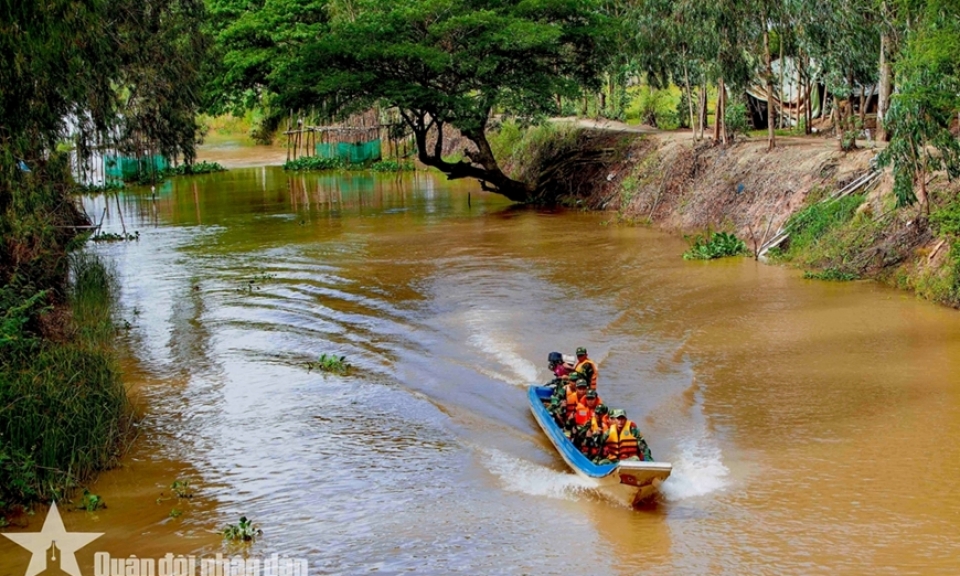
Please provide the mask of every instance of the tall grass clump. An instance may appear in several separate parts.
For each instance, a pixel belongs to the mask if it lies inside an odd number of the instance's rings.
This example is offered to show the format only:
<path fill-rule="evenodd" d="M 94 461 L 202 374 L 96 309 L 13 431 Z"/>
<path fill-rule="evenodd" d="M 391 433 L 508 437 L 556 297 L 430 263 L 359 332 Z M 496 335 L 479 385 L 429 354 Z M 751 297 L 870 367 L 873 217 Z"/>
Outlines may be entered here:
<path fill-rule="evenodd" d="M 44 307 L 46 293 L 40 292 L 16 305 L 9 304 L 18 297 L 7 285 L 2 293 L 5 299 L 0 344 L 0 507 L 62 497 L 91 478 L 97 472 L 113 465 L 130 428 L 132 411 L 113 353 L 112 342 L 115 332 L 112 316 L 116 287 L 110 270 L 97 255 L 77 252 L 69 257 L 70 274 L 67 288 L 68 318 L 62 324 L 63 333 L 55 338 L 42 338 L 32 329 L 31 314 L 52 314 L 51 306 Z"/>
<path fill-rule="evenodd" d="M 829 244 L 835 239 L 831 233 L 851 221 L 857 209 L 863 202 L 863 195 L 852 195 L 837 200 L 812 204 L 791 217 L 785 227 L 790 234 L 788 247 L 782 254 L 783 259 L 806 261 L 816 257 L 821 248 L 829 248 Z"/>
<path fill-rule="evenodd" d="M 556 158 L 563 152 L 573 148 L 583 130 L 572 123 L 545 122 L 535 126 L 525 126 L 513 121 L 506 121 L 488 137 L 494 155 L 505 172 L 511 177 L 521 181 L 537 182 L 545 165 Z"/>

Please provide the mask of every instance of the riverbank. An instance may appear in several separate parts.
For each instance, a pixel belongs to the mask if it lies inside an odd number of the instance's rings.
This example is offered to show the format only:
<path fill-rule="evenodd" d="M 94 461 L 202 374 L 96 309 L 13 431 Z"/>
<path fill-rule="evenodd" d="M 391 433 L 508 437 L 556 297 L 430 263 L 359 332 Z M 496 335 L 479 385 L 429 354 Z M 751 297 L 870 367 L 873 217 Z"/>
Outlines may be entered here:
<path fill-rule="evenodd" d="M 46 162 L 37 162 L 14 182 L 17 201 L 9 203 L 0 214 L 0 235 L 8 252 L 0 262 L 0 385 L 0 524 L 5 514 L 34 502 L 70 498 L 100 471 L 113 465 L 125 446 L 133 419 L 131 406 L 122 383 L 115 351 L 117 328 L 112 318 L 118 288 L 110 265 L 95 254 L 82 250 L 83 242 L 77 227 L 90 224 L 71 198 L 73 190 L 63 156 L 55 156 Z"/>
<path fill-rule="evenodd" d="M 872 279 L 914 292 L 919 296 L 951 307 L 960 307 L 960 205 L 956 199 L 960 186 L 938 173 L 928 184 L 931 194 L 931 213 L 928 218 L 917 206 L 897 207 L 890 170 L 882 171 L 868 184 L 841 200 L 830 199 L 852 184 L 877 170 L 874 163 L 879 149 L 870 146 L 843 153 L 833 139 L 810 137 L 779 138 L 777 148 L 768 151 L 766 139 L 741 139 L 729 146 L 714 146 L 712 142 L 694 143 L 688 133 L 659 133 L 636 136 L 626 159 L 608 167 L 606 182 L 576 201 L 591 208 L 615 212 L 617 222 L 649 225 L 688 236 L 710 230 L 733 232 L 744 240 L 755 257 L 781 231 L 789 234 L 786 240 L 765 254 L 769 259 L 804 269 L 807 277 L 834 280 Z"/>

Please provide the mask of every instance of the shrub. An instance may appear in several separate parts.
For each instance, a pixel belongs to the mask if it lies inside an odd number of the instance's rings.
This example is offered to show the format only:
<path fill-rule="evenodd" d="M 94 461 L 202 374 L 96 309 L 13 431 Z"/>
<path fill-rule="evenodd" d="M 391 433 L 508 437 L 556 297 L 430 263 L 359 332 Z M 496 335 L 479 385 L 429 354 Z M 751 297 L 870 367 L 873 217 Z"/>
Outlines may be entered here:
<path fill-rule="evenodd" d="M 715 232 L 711 235 L 698 235 L 692 238 L 690 249 L 682 255 L 685 260 L 707 260 L 741 255 L 746 253 L 747 249 L 744 242 L 731 233 Z"/>
<path fill-rule="evenodd" d="M 750 128 L 750 123 L 748 118 L 746 106 L 741 102 L 735 102 L 727 105 L 724 111 L 724 121 L 726 130 L 728 135 L 735 138 L 738 135 L 743 135 L 747 134 Z"/>

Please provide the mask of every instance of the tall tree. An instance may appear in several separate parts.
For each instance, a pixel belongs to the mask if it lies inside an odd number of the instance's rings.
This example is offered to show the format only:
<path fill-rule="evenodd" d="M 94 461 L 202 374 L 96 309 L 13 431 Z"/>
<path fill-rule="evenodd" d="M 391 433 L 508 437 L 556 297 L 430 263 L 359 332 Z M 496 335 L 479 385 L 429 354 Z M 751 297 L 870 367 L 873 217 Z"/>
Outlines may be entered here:
<path fill-rule="evenodd" d="M 403 120 L 415 136 L 419 160 L 452 178 L 476 178 L 485 187 L 519 202 L 532 198 L 535 183 L 515 181 L 502 172 L 485 136 L 492 110 L 529 115 L 556 113 L 556 97 L 577 98 L 583 88 L 596 91 L 612 52 L 599 0 L 514 0 L 494 2 L 487 0 L 429 0 L 328 2 L 322 33 L 299 34 L 303 26 L 296 20 L 274 20 L 268 25 L 263 21 L 292 0 L 267 0 L 240 13 L 221 36 L 238 42 L 224 46 L 226 61 L 244 63 L 241 69 L 251 72 L 249 82 L 236 84 L 237 88 L 270 90 L 288 108 L 320 107 L 327 114 L 343 114 L 363 109 L 378 103 L 400 109 Z M 473 145 L 464 160 L 450 161 L 443 158 L 444 126 L 456 127 Z M 243 27 L 253 31 L 245 39 L 237 32 Z"/>
<path fill-rule="evenodd" d="M 883 164 L 893 166 L 895 181 L 894 191 L 900 204 L 905 205 L 919 201 L 922 211 L 929 213 L 929 198 L 927 192 L 927 176 L 936 170 L 946 170 L 951 178 L 960 177 L 960 143 L 950 130 L 956 114 L 960 107 L 960 61 L 956 58 L 960 51 L 960 7 L 953 0 L 928 0 L 920 21 L 908 31 L 906 46 L 897 63 L 898 92 L 894 95 L 885 121 L 892 134 L 890 144 L 880 157 Z"/>

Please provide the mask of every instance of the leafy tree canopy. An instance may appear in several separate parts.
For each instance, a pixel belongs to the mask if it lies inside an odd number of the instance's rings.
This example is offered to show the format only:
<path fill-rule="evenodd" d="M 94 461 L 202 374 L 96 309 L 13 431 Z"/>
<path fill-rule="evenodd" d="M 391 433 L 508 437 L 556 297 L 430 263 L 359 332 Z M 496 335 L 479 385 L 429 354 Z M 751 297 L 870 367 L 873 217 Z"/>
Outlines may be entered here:
<path fill-rule="evenodd" d="M 350 113 L 378 104 L 400 108 L 404 120 L 416 137 L 420 161 L 455 178 L 476 178 L 489 188 L 521 202 L 529 199 L 535 184 L 514 181 L 501 172 L 486 140 L 485 130 L 493 110 L 523 115 L 556 113 L 555 96 L 577 97 L 583 87 L 595 88 L 604 65 L 613 51 L 604 29 L 606 18 L 596 0 L 401 0 L 393 2 L 358 0 L 310 4 L 302 19 L 277 17 L 292 10 L 293 0 L 267 0 L 260 5 L 228 14 L 232 0 L 222 0 L 212 11 L 231 21 L 220 29 L 219 38 L 235 95 L 241 90 L 272 91 L 283 108 L 320 108 L 329 115 Z M 450 163 L 442 158 L 443 127 L 448 124 L 456 128 L 475 145 L 464 160 Z"/>

